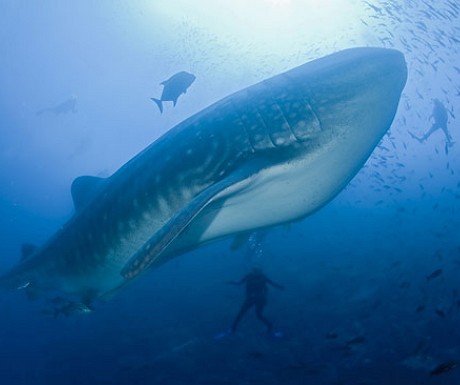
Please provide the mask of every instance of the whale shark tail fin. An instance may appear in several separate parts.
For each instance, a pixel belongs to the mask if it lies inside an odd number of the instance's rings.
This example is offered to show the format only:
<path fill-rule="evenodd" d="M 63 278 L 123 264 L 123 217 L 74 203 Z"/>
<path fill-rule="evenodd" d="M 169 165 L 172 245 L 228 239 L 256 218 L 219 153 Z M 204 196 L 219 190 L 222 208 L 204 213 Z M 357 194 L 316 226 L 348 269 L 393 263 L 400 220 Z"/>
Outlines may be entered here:
<path fill-rule="evenodd" d="M 154 98 L 151 98 L 152 101 L 156 103 L 161 113 L 163 112 L 163 108 L 162 101 L 158 99 Z"/>

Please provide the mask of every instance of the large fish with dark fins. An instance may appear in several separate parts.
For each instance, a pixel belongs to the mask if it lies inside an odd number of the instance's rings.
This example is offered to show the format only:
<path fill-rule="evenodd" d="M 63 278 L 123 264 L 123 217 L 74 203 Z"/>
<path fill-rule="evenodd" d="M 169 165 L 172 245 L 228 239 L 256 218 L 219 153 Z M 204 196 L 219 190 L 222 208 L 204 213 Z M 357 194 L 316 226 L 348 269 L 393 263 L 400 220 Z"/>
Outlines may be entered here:
<path fill-rule="evenodd" d="M 163 101 L 172 101 L 174 106 L 175 106 L 179 97 L 187 92 L 187 90 L 196 79 L 195 75 L 184 71 L 182 71 L 175 74 L 168 79 L 159 84 L 164 86 L 160 100 L 156 98 L 151 98 L 152 101 L 156 103 L 161 113 L 163 112 Z"/>
<path fill-rule="evenodd" d="M 299 220 L 318 210 L 336 196 L 361 168 L 392 123 L 408 74 L 403 54 L 395 50 L 376 48 L 355 48 L 342 51 L 308 63 L 239 91 L 217 102 L 179 124 L 132 159 L 107 179 L 85 176 L 77 178 L 71 187 L 76 213 L 49 241 L 29 255 L 1 278 L 1 284 L 9 287 L 79 296 L 87 303 L 114 291 L 143 273 L 186 251 L 222 237 Z"/>

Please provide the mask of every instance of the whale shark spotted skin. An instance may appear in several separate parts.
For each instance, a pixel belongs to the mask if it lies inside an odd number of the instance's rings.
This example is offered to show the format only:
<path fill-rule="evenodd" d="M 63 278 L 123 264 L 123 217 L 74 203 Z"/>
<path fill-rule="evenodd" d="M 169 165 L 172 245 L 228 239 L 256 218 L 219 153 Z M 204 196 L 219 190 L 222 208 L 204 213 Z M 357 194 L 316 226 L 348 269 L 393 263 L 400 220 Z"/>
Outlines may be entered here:
<path fill-rule="evenodd" d="M 93 299 L 111 292 L 150 269 L 184 252 L 221 237 L 298 220 L 316 211 L 336 196 L 360 169 L 393 121 L 407 76 L 407 69 L 403 55 L 395 50 L 376 48 L 352 48 L 312 61 L 232 94 L 180 123 L 124 165 L 108 179 L 85 176 L 77 178 L 71 187 L 76 213 L 51 239 L 0 279 L 5 286 L 65 293 Z"/>

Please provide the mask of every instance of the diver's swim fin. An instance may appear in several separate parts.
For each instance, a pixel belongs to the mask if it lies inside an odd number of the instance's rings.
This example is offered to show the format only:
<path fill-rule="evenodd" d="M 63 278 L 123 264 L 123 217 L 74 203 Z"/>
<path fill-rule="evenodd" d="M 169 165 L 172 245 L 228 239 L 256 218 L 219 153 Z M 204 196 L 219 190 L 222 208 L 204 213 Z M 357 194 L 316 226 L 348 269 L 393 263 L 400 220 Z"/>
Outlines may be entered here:
<path fill-rule="evenodd" d="M 158 99 L 154 98 L 150 98 L 152 101 L 156 103 L 161 113 L 163 112 L 163 110 L 162 101 Z"/>

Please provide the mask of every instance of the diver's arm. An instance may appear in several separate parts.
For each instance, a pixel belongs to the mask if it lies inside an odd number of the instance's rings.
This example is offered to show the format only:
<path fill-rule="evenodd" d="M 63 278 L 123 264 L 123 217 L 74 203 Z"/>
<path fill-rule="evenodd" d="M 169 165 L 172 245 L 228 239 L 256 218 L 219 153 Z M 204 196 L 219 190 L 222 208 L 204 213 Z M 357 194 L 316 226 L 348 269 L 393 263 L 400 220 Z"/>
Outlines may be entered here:
<path fill-rule="evenodd" d="M 284 290 L 284 286 L 278 284 L 274 282 L 268 278 L 266 278 L 266 282 L 272 286 L 279 289 Z"/>
<path fill-rule="evenodd" d="M 240 285 L 247 281 L 247 276 L 244 276 L 243 278 L 238 281 L 229 281 L 226 283 L 234 285 Z"/>

